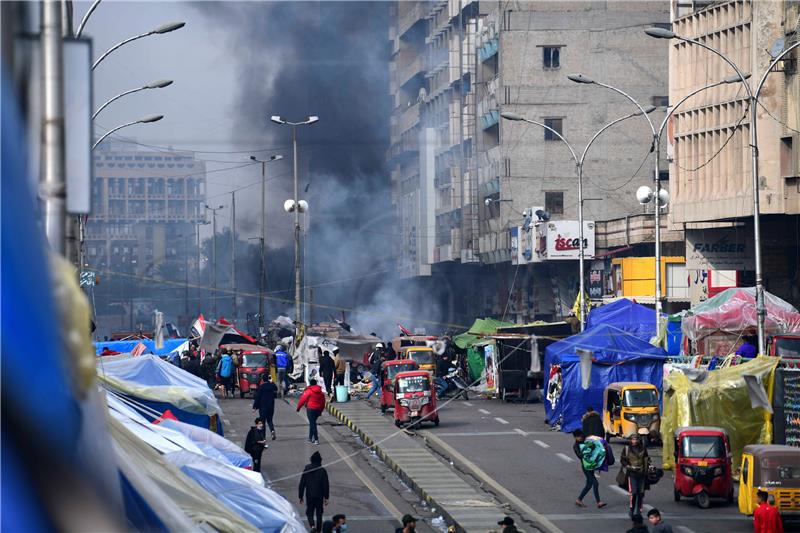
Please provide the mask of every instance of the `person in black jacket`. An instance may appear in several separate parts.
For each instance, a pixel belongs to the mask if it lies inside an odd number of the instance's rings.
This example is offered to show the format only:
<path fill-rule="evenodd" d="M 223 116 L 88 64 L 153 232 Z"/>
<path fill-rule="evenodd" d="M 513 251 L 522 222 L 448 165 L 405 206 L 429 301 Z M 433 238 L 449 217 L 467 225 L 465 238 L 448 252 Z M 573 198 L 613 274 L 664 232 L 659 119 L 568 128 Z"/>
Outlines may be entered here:
<path fill-rule="evenodd" d="M 245 451 L 251 455 L 253 462 L 253 471 L 257 472 L 261 472 L 261 459 L 264 448 L 267 447 L 263 421 L 261 418 L 255 418 L 255 425 L 251 427 L 246 438 L 245 447 Z"/>
<path fill-rule="evenodd" d="M 588 406 L 585 413 L 582 418 L 582 431 L 587 436 L 596 436 L 601 438 L 605 438 L 605 432 L 602 418 L 598 412 L 594 411 L 593 406 Z"/>
<path fill-rule="evenodd" d="M 318 348 L 320 352 L 319 359 L 319 371 L 322 376 L 325 387 L 325 392 L 329 395 L 331 395 L 333 391 L 333 378 L 335 370 L 335 364 L 329 351 Z"/>
<path fill-rule="evenodd" d="M 273 422 L 275 401 L 278 391 L 277 386 L 271 382 L 271 376 L 267 373 L 255 393 L 253 404 L 253 411 L 258 410 L 260 418 L 266 421 L 271 433 L 272 440 L 276 440 L 276 435 Z"/>
<path fill-rule="evenodd" d="M 200 363 L 196 355 L 192 354 L 189 352 L 185 352 L 187 355 L 187 359 L 183 367 L 184 370 L 197 377 L 201 377 L 201 368 Z"/>
<path fill-rule="evenodd" d="M 300 480 L 299 487 L 299 500 L 301 505 L 306 500 L 306 514 L 311 530 L 317 533 L 321 533 L 322 523 L 323 507 L 327 505 L 329 497 L 329 485 L 327 471 L 322 466 L 322 458 L 319 452 L 315 452 L 310 458 L 310 464 L 306 465 Z"/>

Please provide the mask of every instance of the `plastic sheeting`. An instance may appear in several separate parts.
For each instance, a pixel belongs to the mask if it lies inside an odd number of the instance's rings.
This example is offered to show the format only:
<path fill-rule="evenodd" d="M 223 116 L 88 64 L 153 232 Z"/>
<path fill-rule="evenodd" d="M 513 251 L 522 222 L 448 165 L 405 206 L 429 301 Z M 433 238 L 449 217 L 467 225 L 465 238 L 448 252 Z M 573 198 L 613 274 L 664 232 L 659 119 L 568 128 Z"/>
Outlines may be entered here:
<path fill-rule="evenodd" d="M 656 311 L 627 299 L 623 298 L 597 308 L 590 311 L 587 320 L 586 329 L 591 329 L 604 324 L 611 325 L 629 333 L 640 339 L 649 342 L 656 334 L 657 327 L 656 320 Z"/>
<path fill-rule="evenodd" d="M 116 360 L 103 358 L 98 359 L 97 369 L 98 378 L 118 392 L 154 402 L 168 404 L 191 413 L 212 416 L 222 414 L 217 400 L 205 381 L 153 355 Z"/>
<path fill-rule="evenodd" d="M 266 533 L 302 533 L 307 530 L 299 521 L 296 513 L 289 502 L 271 489 L 255 485 L 244 477 L 231 472 L 218 463 L 206 457 L 188 452 L 182 451 L 168 454 L 165 458 L 234 512 L 259 530 Z"/>
<path fill-rule="evenodd" d="M 158 424 L 161 427 L 179 432 L 187 437 L 198 447 L 202 450 L 204 454 L 219 461 L 228 463 L 239 468 L 252 468 L 252 457 L 237 445 L 209 430 L 175 420 L 166 419 Z"/>
<path fill-rule="evenodd" d="M 771 399 L 774 385 L 774 373 L 780 358 L 761 356 L 740 365 L 719 369 L 708 373 L 703 381 L 692 381 L 683 372 L 677 371 L 671 373 L 664 379 L 663 410 L 661 428 L 663 439 L 663 454 L 664 468 L 673 468 L 674 439 L 670 437 L 679 426 L 714 426 L 724 428 L 730 435 L 734 469 L 740 466 L 743 447 L 750 444 L 768 444 L 772 442 L 772 423 L 770 413 L 761 408 L 753 408 L 744 375 L 753 375 L 760 379 Z"/>
<path fill-rule="evenodd" d="M 486 319 L 476 319 L 468 331 L 453 337 L 453 342 L 458 348 L 465 349 L 479 341 L 485 335 L 496 333 L 499 327 L 504 327 L 513 326 L 513 323 L 500 321 L 495 319 L 488 318 Z"/>
<path fill-rule="evenodd" d="M 601 325 L 552 344 L 545 349 L 545 375 L 549 377 L 551 366 L 560 364 L 563 384 L 562 393 L 554 405 L 550 400 L 545 402 L 546 419 L 552 423 L 560 419 L 562 431 L 572 431 L 580 427 L 580 418 L 589 404 L 599 411 L 602 407 L 602 392 L 608 384 L 621 381 L 635 381 L 651 383 L 660 389 L 663 375 L 663 364 L 667 355 L 665 351 L 613 326 Z M 579 357 L 576 351 L 580 349 L 593 351 L 593 361 L 590 387 L 585 391 L 581 386 Z"/>
<path fill-rule="evenodd" d="M 155 349 L 155 341 L 150 339 L 98 342 L 94 343 L 96 355 L 99 355 L 105 347 L 122 354 L 131 352 L 139 343 L 143 344 L 146 348 L 146 353 L 151 353 L 157 355 L 167 355 L 173 352 L 177 351 L 181 352 L 189 349 L 188 339 L 165 339 L 163 348 L 159 349 Z"/>
<path fill-rule="evenodd" d="M 682 331 L 690 340 L 695 341 L 718 331 L 736 333 L 757 327 L 757 318 L 754 287 L 748 288 L 730 288 L 688 310 L 682 321 Z M 783 334 L 800 331 L 800 313 L 787 302 L 765 291 L 765 304 L 766 310 L 765 329 L 768 334 Z"/>

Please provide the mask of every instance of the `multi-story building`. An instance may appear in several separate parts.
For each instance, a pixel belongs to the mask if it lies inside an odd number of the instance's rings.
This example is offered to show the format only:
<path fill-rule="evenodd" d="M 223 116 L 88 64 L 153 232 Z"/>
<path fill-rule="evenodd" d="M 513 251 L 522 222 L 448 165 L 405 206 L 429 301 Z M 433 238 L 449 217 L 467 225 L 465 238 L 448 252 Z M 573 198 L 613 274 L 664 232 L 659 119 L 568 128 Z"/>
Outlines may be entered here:
<path fill-rule="evenodd" d="M 672 216 L 686 228 L 687 267 L 699 272 L 706 283 L 697 296 L 702 299 L 715 289 L 753 284 L 753 188 L 750 141 L 750 116 L 747 93 L 738 82 L 703 91 L 688 101 L 674 115 L 674 157 L 671 167 Z M 797 73 L 797 50 L 776 65 L 768 76 L 759 97 L 757 116 L 759 166 L 758 186 L 760 202 L 763 268 L 766 289 L 796 304 L 800 303 L 800 262 L 798 248 L 800 217 L 800 77 Z M 732 0 L 717 2 L 672 2 L 673 31 L 682 37 L 698 40 L 722 52 L 750 77 L 748 84 L 754 90 L 774 58 L 797 41 L 800 7 L 796 1 L 757 1 Z M 718 56 L 698 46 L 674 39 L 670 47 L 670 99 L 675 102 L 690 92 L 733 75 L 733 70 Z M 744 251 L 728 258 L 705 253 L 702 243 L 723 241 L 740 245 Z"/>

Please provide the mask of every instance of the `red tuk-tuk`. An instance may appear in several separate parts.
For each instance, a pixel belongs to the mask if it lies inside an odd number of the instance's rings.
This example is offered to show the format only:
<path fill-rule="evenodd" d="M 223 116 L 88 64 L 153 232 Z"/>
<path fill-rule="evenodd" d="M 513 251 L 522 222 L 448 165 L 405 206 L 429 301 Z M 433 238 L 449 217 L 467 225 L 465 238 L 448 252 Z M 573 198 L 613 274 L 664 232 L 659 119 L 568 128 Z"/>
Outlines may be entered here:
<path fill-rule="evenodd" d="M 396 373 L 394 380 L 394 390 L 395 398 L 394 415 L 395 425 L 399 427 L 417 425 L 424 421 L 432 421 L 435 426 L 439 426 L 439 421 L 436 397 L 431 374 L 423 370 Z"/>
<path fill-rule="evenodd" d="M 675 430 L 675 441 L 674 498 L 677 503 L 683 497 L 693 497 L 700 508 L 707 509 L 710 505 L 710 498 L 722 498 L 729 504 L 734 501 L 730 441 L 725 430 L 717 427 L 696 426 L 698 427 L 682 427 Z"/>
<path fill-rule="evenodd" d="M 380 381 L 381 385 L 380 398 L 380 408 L 382 413 L 385 413 L 389 408 L 393 409 L 395 404 L 394 383 L 395 376 L 400 372 L 405 372 L 418 370 L 418 365 L 415 361 L 408 359 L 386 360 L 381 366 L 381 372 Z"/>
<path fill-rule="evenodd" d="M 264 348 L 247 351 L 243 351 L 238 357 L 239 360 L 236 368 L 239 391 L 240 398 L 244 398 L 248 392 L 255 392 L 261 381 L 269 372 L 269 351 Z"/>

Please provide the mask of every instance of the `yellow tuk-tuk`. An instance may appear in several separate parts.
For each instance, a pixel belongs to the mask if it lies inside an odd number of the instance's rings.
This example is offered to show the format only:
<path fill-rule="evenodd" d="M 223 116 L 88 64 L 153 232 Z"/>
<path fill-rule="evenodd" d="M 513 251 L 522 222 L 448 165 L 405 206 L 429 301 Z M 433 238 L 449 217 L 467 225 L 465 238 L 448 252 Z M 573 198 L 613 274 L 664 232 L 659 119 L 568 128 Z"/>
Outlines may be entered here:
<path fill-rule="evenodd" d="M 645 445 L 652 441 L 660 440 L 659 394 L 657 388 L 652 384 L 641 382 L 617 382 L 607 386 L 604 392 L 603 421 L 607 442 L 614 436 L 625 438 L 633 434 L 641 434 Z"/>
<path fill-rule="evenodd" d="M 414 360 L 419 365 L 419 369 L 428 371 L 435 375 L 436 367 L 436 354 L 433 348 L 421 346 L 414 346 L 406 349 L 403 358 L 408 358 Z"/>
<path fill-rule="evenodd" d="M 800 515 L 800 448 L 784 445 L 746 445 L 743 450 L 739 485 L 738 500 L 739 511 L 746 515 L 752 515 L 758 506 L 756 494 L 760 490 L 767 491 L 782 516 L 793 515 Z"/>

